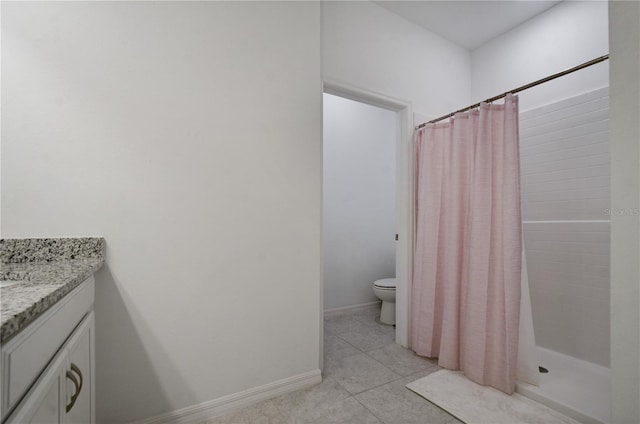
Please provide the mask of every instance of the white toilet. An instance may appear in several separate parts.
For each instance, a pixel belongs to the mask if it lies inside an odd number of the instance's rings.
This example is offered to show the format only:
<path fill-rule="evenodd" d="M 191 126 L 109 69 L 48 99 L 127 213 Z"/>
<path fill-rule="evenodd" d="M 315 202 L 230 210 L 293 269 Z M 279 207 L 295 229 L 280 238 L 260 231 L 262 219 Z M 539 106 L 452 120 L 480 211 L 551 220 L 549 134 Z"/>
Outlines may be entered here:
<path fill-rule="evenodd" d="M 380 318 L 381 323 L 389 325 L 395 325 L 396 321 L 395 307 L 396 293 L 396 278 L 388 278 L 375 281 L 373 287 L 374 294 L 382 301 L 382 303 Z"/>

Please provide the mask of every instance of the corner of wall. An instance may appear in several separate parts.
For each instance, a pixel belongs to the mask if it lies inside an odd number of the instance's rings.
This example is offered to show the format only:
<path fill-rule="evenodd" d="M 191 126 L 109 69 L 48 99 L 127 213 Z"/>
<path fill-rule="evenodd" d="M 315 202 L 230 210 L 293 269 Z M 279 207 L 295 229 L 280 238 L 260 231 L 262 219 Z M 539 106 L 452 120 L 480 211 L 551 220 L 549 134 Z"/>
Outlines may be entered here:
<path fill-rule="evenodd" d="M 640 423 L 640 292 L 639 288 L 640 274 L 640 219 L 638 212 L 640 205 L 640 126 L 638 118 L 640 114 L 640 2 L 610 1 L 609 6 L 611 89 L 610 117 L 612 209 L 621 213 L 613 214 L 611 224 L 611 388 L 611 423 Z"/>

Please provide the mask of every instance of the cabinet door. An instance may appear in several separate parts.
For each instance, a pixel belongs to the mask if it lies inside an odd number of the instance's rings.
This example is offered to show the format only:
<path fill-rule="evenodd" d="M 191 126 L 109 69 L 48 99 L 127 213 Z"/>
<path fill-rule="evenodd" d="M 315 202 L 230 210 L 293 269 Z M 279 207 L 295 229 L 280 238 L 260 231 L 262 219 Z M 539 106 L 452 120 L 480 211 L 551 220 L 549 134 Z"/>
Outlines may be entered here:
<path fill-rule="evenodd" d="M 65 410 L 66 414 L 64 422 L 70 424 L 89 424 L 95 422 L 93 383 L 94 354 L 93 350 L 94 324 L 94 315 L 92 311 L 83 321 L 69 342 L 67 350 L 67 366 L 65 374 L 66 382 Z"/>
<path fill-rule="evenodd" d="M 36 424 L 45 423 L 61 423 L 61 407 L 60 403 L 61 397 L 61 376 L 56 377 L 46 389 L 45 395 L 40 404 L 34 410 L 33 416 L 28 418 L 28 423 Z"/>
<path fill-rule="evenodd" d="M 64 399 L 64 373 L 66 361 L 64 357 L 61 357 L 49 366 L 41 376 L 27 398 L 23 401 L 9 417 L 5 424 L 59 424 L 63 423 L 64 415 L 63 409 Z"/>
<path fill-rule="evenodd" d="M 0 407 L 2 420 L 6 419 L 6 412 L 11 411 L 33 386 L 35 382 L 55 356 L 59 354 L 64 344 L 92 308 L 94 297 L 94 278 L 90 277 L 11 339 L 0 347 L 0 359 L 2 370 Z"/>

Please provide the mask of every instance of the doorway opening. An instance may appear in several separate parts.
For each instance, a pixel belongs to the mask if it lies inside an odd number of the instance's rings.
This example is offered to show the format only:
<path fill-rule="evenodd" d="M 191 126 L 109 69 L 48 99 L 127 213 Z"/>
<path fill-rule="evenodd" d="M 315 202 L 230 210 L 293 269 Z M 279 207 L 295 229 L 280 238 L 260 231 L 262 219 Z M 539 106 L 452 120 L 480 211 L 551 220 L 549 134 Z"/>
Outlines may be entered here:
<path fill-rule="evenodd" d="M 325 114 L 324 154 L 323 175 L 324 182 L 323 209 L 323 283 L 321 289 L 320 350 L 321 366 L 323 359 L 324 311 L 335 311 L 376 303 L 372 285 L 376 279 L 396 277 L 396 317 L 395 342 L 409 348 L 410 310 L 409 293 L 413 251 L 413 153 L 412 145 L 413 121 L 410 103 L 366 90 L 330 81 L 324 81 L 325 101 L 341 109 Z M 386 146 L 383 141 L 376 142 L 370 128 L 358 127 L 358 116 L 358 111 L 366 113 L 367 109 L 375 116 L 392 125 Z M 377 188 L 370 184 L 363 184 L 357 198 L 349 194 L 368 175 L 373 175 Z M 353 141 L 341 146 L 339 140 L 328 143 L 326 138 L 329 133 Z M 327 118 L 340 117 L 335 130 L 327 130 Z M 340 272 L 346 273 L 348 277 L 345 281 L 335 276 Z M 359 240 L 353 240 L 356 232 L 366 234 Z M 357 136 L 369 137 L 369 140 L 356 140 Z M 365 169 L 358 169 L 367 161 L 371 161 Z M 344 115 L 355 111 L 355 118 Z M 329 167 L 332 176 L 325 175 Z M 357 284 L 345 287 L 357 280 Z M 372 266 L 366 264 L 373 259 Z M 341 179 L 346 183 L 341 187 Z"/>

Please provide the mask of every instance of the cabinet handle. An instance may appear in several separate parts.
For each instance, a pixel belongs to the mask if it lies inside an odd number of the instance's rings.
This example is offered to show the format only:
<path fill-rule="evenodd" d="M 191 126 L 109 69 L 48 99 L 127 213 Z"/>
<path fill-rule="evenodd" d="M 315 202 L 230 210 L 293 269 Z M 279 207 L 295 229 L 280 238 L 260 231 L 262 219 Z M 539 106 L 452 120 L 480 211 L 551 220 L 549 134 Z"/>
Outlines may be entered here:
<path fill-rule="evenodd" d="M 75 387 L 75 393 L 71 397 L 70 403 L 66 407 L 67 414 L 73 407 L 82 389 L 83 383 L 83 376 L 81 371 L 77 365 L 71 363 L 71 370 L 66 370 L 66 377 L 71 380 Z M 79 381 L 74 374 L 74 371 L 78 375 Z"/>

